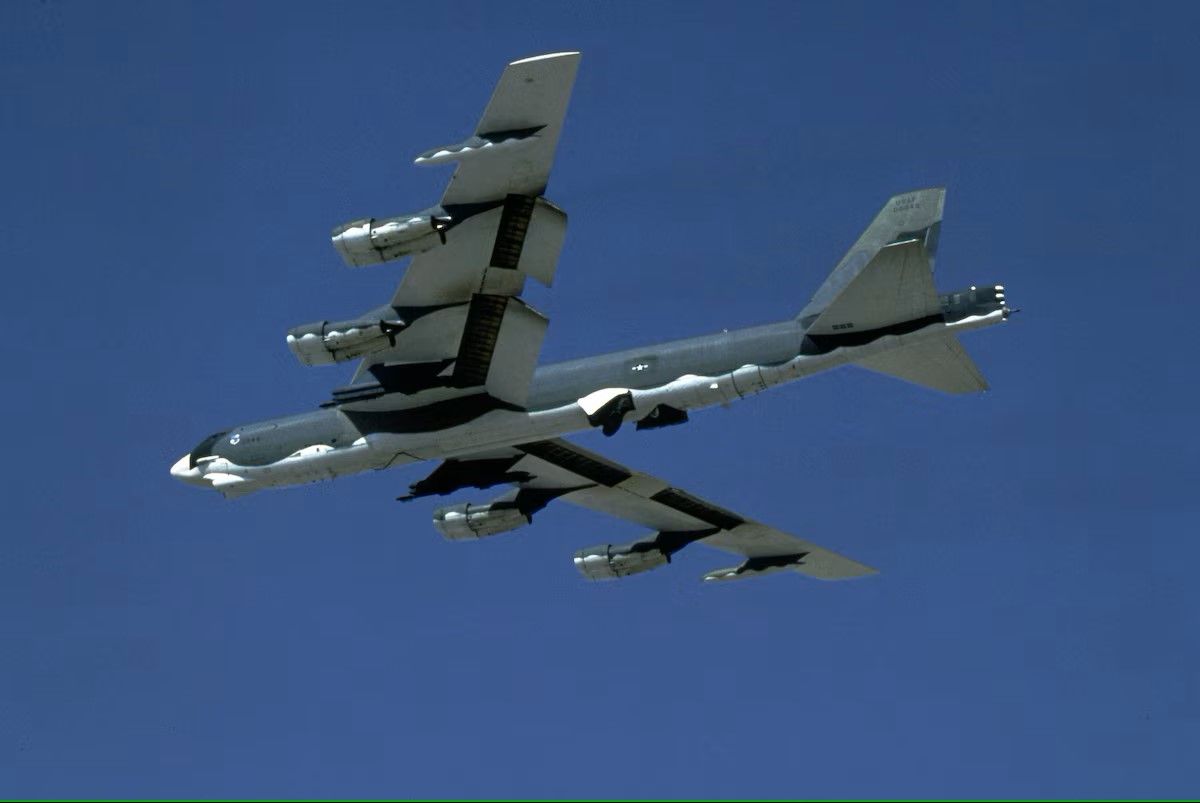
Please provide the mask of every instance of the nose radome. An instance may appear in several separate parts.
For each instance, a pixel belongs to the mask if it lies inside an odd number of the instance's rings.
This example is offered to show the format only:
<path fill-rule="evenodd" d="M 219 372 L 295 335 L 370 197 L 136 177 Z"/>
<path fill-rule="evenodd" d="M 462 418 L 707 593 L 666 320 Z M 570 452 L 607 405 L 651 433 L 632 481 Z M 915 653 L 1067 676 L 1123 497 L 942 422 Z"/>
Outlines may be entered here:
<path fill-rule="evenodd" d="M 170 471 L 171 476 L 183 482 L 191 482 L 198 478 L 198 471 L 190 465 L 190 454 L 186 454 L 171 466 Z"/>

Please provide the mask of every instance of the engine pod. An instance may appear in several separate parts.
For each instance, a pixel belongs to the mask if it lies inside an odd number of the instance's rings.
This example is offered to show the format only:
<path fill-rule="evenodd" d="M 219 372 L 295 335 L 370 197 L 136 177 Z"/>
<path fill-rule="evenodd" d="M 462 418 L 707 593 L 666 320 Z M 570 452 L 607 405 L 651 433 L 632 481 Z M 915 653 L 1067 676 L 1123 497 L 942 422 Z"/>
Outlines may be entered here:
<path fill-rule="evenodd" d="M 466 503 L 438 508 L 434 513 L 433 520 L 434 527 L 446 540 L 472 540 L 513 530 L 531 523 L 531 517 L 520 510 L 513 502 L 498 502 L 481 505 Z"/>
<path fill-rule="evenodd" d="M 619 546 L 604 544 L 580 550 L 574 556 L 575 567 L 589 580 L 607 580 L 645 572 L 670 563 L 671 556 L 690 544 L 716 533 L 718 529 L 706 529 L 698 531 L 663 531 L 650 538 Z"/>
<path fill-rule="evenodd" d="M 346 223 L 334 229 L 331 235 L 332 243 L 348 267 L 360 267 L 378 264 L 428 250 L 442 243 L 445 233 L 452 223 L 452 219 L 435 209 L 417 213 L 382 219 L 367 218 Z"/>
<path fill-rule="evenodd" d="M 626 546 L 617 546 L 606 544 L 579 550 L 574 557 L 575 567 L 589 580 L 602 580 L 613 579 L 643 572 L 668 564 L 670 559 L 667 553 L 644 542 L 637 542 Z"/>
<path fill-rule="evenodd" d="M 302 364 L 309 366 L 326 365 L 353 359 L 394 346 L 396 336 L 408 325 L 401 319 L 364 318 L 338 322 L 320 321 L 293 328 L 287 335 L 288 347 Z"/>

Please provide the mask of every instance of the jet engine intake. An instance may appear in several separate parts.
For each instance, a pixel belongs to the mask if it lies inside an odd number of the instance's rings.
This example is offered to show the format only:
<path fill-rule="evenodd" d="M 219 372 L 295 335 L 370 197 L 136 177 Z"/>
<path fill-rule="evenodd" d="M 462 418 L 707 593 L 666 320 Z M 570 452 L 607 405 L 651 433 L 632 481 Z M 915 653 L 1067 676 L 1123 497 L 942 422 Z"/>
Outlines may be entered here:
<path fill-rule="evenodd" d="M 357 358 L 395 345 L 396 337 L 407 325 L 402 319 L 364 318 L 339 322 L 317 322 L 294 328 L 287 333 L 287 346 L 302 364 L 309 366 L 331 364 Z"/>
<path fill-rule="evenodd" d="M 359 267 L 373 265 L 428 250 L 446 241 L 446 232 L 453 222 L 451 217 L 435 212 L 423 212 L 383 219 L 361 219 L 344 224 L 334 229 L 331 236 L 332 243 L 348 267 Z"/>
<path fill-rule="evenodd" d="M 532 517 L 521 510 L 512 502 L 494 502 L 486 504 L 463 503 L 439 508 L 434 512 L 433 521 L 434 526 L 444 538 L 454 541 L 461 540 L 473 540 L 513 530 L 531 523 Z"/>

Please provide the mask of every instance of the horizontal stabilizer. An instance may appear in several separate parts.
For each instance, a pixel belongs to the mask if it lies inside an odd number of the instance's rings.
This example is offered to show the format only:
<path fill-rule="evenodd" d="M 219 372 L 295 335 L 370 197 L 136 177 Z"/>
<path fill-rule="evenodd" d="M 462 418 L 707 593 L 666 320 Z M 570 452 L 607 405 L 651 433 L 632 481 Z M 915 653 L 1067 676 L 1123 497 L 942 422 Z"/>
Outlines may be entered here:
<path fill-rule="evenodd" d="M 976 365 L 953 334 L 942 336 L 858 360 L 855 364 L 861 367 L 915 384 L 952 394 L 964 394 L 987 390 L 989 386 Z"/>

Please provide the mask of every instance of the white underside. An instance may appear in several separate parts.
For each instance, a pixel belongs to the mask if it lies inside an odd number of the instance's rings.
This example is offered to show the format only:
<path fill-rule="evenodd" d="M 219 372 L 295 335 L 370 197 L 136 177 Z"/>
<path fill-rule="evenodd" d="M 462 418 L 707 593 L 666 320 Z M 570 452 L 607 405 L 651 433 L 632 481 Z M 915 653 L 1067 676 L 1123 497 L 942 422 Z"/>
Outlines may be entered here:
<path fill-rule="evenodd" d="M 665 385 L 650 389 L 602 388 L 570 404 L 537 412 L 492 411 L 466 424 L 439 431 L 397 434 L 377 433 L 360 438 L 349 446 L 336 448 L 323 444 L 306 447 L 282 460 L 263 466 L 240 466 L 218 456 L 189 469 L 186 456 L 172 470 L 172 474 L 185 481 L 212 487 L 228 496 L 239 496 L 261 489 L 309 483 L 372 469 L 380 469 L 416 461 L 466 456 L 505 446 L 557 437 L 593 427 L 587 418 L 612 398 L 630 391 L 636 409 L 625 416 L 626 423 L 638 421 L 660 404 L 683 410 L 695 410 L 731 403 L 774 386 L 855 361 L 934 338 L 993 325 L 1005 319 L 1003 310 L 968 318 L 949 324 L 939 323 L 905 335 L 886 336 L 865 346 L 840 348 L 828 354 L 796 357 L 778 365 L 749 365 L 715 376 L 684 375 Z"/>

